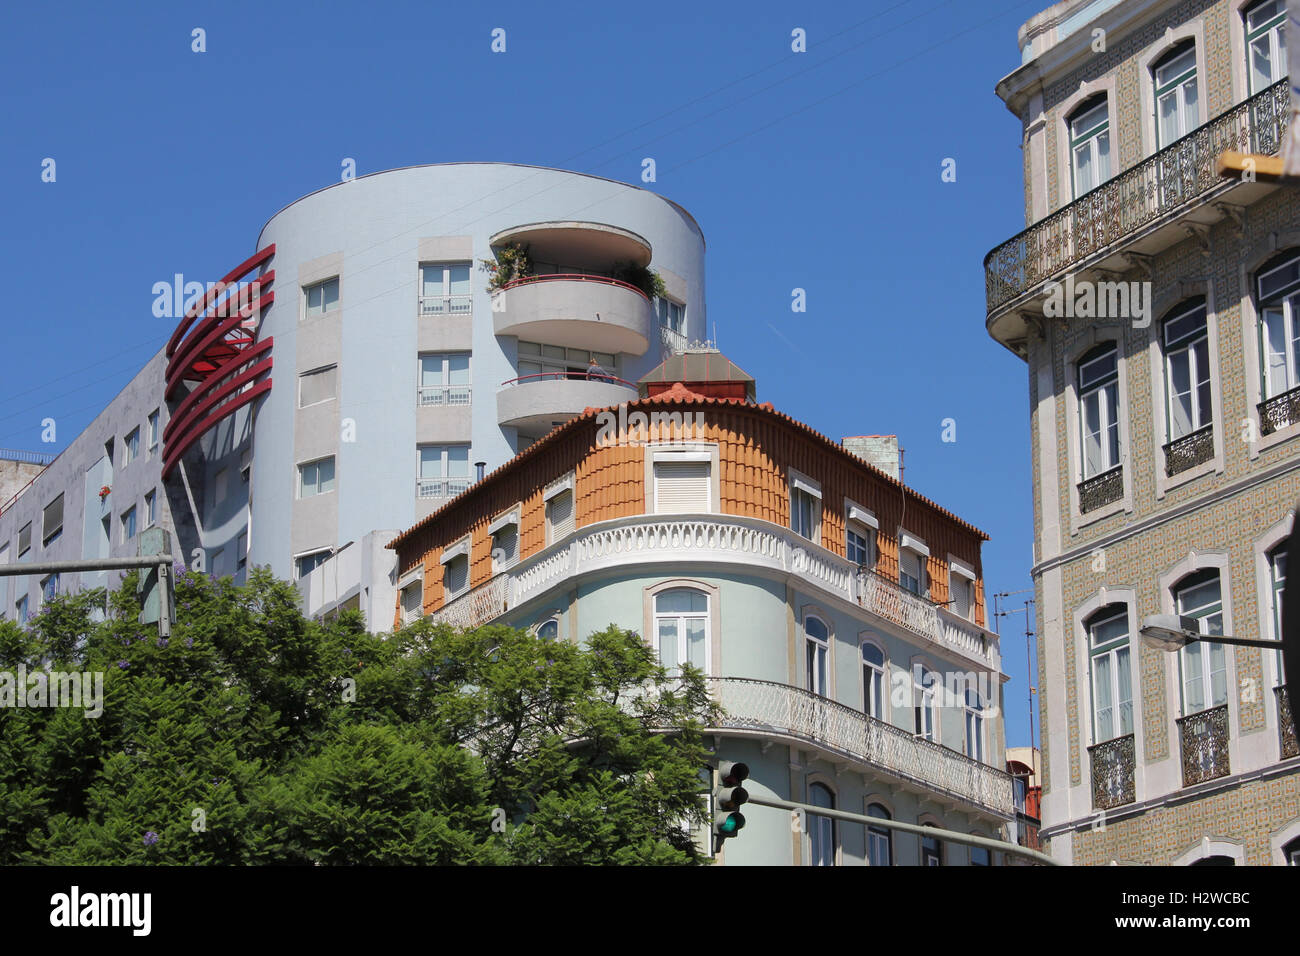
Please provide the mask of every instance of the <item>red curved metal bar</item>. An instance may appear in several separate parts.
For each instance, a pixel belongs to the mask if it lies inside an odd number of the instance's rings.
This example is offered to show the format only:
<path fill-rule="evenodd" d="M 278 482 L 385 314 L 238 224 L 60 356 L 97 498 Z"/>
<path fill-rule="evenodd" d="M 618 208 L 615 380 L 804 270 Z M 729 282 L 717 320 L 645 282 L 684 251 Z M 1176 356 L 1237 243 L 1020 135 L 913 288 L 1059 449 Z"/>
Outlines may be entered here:
<path fill-rule="evenodd" d="M 274 255 L 276 247 L 274 243 L 255 253 L 228 273 L 217 285 L 207 291 L 202 299 L 195 303 L 187 312 L 184 318 L 174 331 L 168 342 L 166 350 L 168 357 L 172 354 L 189 327 L 201 313 L 205 311 L 212 300 L 224 287 L 240 280 L 249 272 L 263 263 Z"/>
<path fill-rule="evenodd" d="M 524 277 L 512 280 L 500 286 L 500 290 L 506 290 L 527 284 L 539 282 L 560 280 L 571 281 L 583 281 L 618 286 L 635 292 L 649 302 L 650 297 L 641 289 L 627 282 L 610 277 L 592 274 L 577 273 L 575 274 L 550 274 Z"/>
<path fill-rule="evenodd" d="M 164 443 L 170 440 L 188 416 L 191 409 L 212 392 L 224 378 L 237 372 L 242 367 L 270 350 L 274 341 L 271 336 L 250 348 L 237 353 L 205 378 L 203 382 L 185 397 L 171 413 L 170 419 L 164 427 L 162 435 Z"/>
<path fill-rule="evenodd" d="M 203 336 L 193 335 L 187 338 L 181 349 L 170 360 L 166 377 L 165 394 L 169 399 L 194 364 L 204 359 L 213 362 L 213 369 L 219 360 L 226 357 L 231 353 L 218 347 L 215 355 L 209 357 L 207 350 L 226 334 L 239 326 L 248 316 L 241 312 L 222 321 Z M 275 292 L 271 291 L 254 304 L 254 309 L 270 305 L 274 300 Z"/>
<path fill-rule="evenodd" d="M 196 421 L 207 420 L 200 417 L 240 388 L 272 370 L 273 359 L 269 356 L 263 360 L 214 391 L 202 402 L 187 413 L 184 420 L 173 434 L 172 438 L 164 442 L 164 459 L 169 454 L 171 444 L 183 444 L 192 427 Z"/>
<path fill-rule="evenodd" d="M 214 425 L 220 420 L 269 391 L 272 385 L 272 380 L 268 378 L 221 407 L 186 432 L 172 448 L 168 449 L 164 456 L 162 474 L 164 478 L 170 473 L 179 458 Z"/>
<path fill-rule="evenodd" d="M 606 373 L 579 372 L 575 371 L 567 373 L 551 372 L 533 373 L 502 382 L 500 387 L 512 386 L 532 380 L 553 381 L 589 381 L 620 385 L 633 389 L 638 388 L 635 384 Z"/>

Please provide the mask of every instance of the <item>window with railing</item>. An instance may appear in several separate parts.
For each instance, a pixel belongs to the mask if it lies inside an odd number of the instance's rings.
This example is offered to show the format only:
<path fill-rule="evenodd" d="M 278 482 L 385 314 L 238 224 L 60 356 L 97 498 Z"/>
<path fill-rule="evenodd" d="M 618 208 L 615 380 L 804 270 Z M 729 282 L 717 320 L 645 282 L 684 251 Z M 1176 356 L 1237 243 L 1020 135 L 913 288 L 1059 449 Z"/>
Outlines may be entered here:
<path fill-rule="evenodd" d="M 1257 94 L 1284 78 L 1288 72 L 1284 27 L 1286 19 L 1286 0 L 1262 0 L 1246 8 L 1244 13 L 1250 93 Z"/>
<path fill-rule="evenodd" d="M 517 367 L 519 378 L 529 382 L 534 381 L 576 379 L 589 379 L 593 363 L 606 373 L 617 378 L 618 372 L 618 358 L 615 354 L 523 341 L 518 342 L 518 357 Z"/>
<path fill-rule="evenodd" d="M 420 445 L 418 451 L 417 497 L 422 498 L 451 498 L 469 489 L 469 445 Z"/>
<path fill-rule="evenodd" d="M 701 591 L 688 588 L 674 588 L 656 594 L 654 598 L 654 625 L 659 661 L 672 674 L 679 674 L 683 665 L 688 664 L 708 674 L 710 664 L 708 595 Z"/>
<path fill-rule="evenodd" d="M 1093 740 L 1100 743 L 1133 733 L 1133 705 L 1131 647 L 1127 605 L 1110 605 L 1095 612 L 1086 622 L 1090 651 L 1090 677 L 1092 704 Z"/>
<path fill-rule="evenodd" d="M 804 622 L 805 674 L 807 691 L 820 696 L 829 696 L 828 681 L 829 677 L 828 664 L 830 641 L 829 630 L 826 624 L 816 616 L 808 615 Z"/>
<path fill-rule="evenodd" d="M 1082 436 L 1082 478 L 1086 481 L 1109 471 L 1119 465 L 1119 408 L 1118 357 L 1116 344 L 1112 342 L 1099 345 L 1081 358 L 1077 366 L 1080 401 Z"/>
<path fill-rule="evenodd" d="M 420 314 L 424 316 L 441 315 L 469 315 L 472 310 L 472 294 L 470 278 L 471 263 L 421 263 L 421 281 L 419 301 Z"/>
<path fill-rule="evenodd" d="M 420 406 L 447 405 L 468 405 L 471 401 L 470 353 L 426 353 L 419 357 L 419 384 L 417 390 L 417 401 Z"/>
<path fill-rule="evenodd" d="M 1163 148 L 1189 133 L 1199 125 L 1199 111 L 1195 45 L 1193 41 L 1187 41 L 1175 47 L 1157 61 L 1152 67 L 1159 148 Z"/>
<path fill-rule="evenodd" d="M 1069 120 L 1069 128 L 1073 193 L 1076 199 L 1109 179 L 1111 170 L 1108 101 L 1104 94 L 1089 100 L 1078 108 Z"/>
<path fill-rule="evenodd" d="M 861 646 L 863 670 L 863 680 L 864 698 L 863 709 L 866 714 L 880 720 L 884 720 L 887 689 L 885 655 L 883 649 L 874 642 L 864 641 Z"/>
<path fill-rule="evenodd" d="M 1162 324 L 1162 334 L 1165 356 L 1168 421 L 1168 438 L 1171 443 L 1203 429 L 1212 423 L 1211 383 L 1206 304 L 1203 297 L 1178 306 Z"/>
<path fill-rule="evenodd" d="M 1189 715 L 1226 704 L 1228 691 L 1225 645 L 1211 641 L 1196 641 L 1186 645 L 1179 652 L 1183 715 Z M 1209 568 L 1193 573 L 1175 586 L 1174 595 L 1178 614 L 1199 619 L 1202 635 L 1211 636 L 1224 634 L 1220 575 L 1217 569 Z"/>
<path fill-rule="evenodd" d="M 1256 286 L 1259 326 L 1262 401 L 1259 406 L 1261 432 L 1266 435 L 1300 421 L 1300 292 L 1300 250 L 1289 250 L 1265 264 L 1257 273 Z"/>

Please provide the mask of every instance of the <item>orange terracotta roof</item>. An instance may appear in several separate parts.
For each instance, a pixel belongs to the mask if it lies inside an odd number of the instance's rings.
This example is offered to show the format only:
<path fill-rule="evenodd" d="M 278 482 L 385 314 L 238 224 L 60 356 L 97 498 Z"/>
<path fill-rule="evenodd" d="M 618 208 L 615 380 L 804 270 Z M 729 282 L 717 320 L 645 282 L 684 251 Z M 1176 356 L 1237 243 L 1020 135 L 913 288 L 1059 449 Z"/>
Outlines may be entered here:
<path fill-rule="evenodd" d="M 628 410 L 675 404 L 742 405 L 766 413 L 798 429 L 826 445 L 827 450 L 846 458 L 856 467 L 865 468 L 875 473 L 878 478 L 901 489 L 918 501 L 935 509 L 938 513 L 977 535 L 983 540 L 989 540 L 988 534 L 866 461 L 853 454 L 811 427 L 774 408 L 770 402 L 758 404 L 739 399 L 705 397 L 692 392 L 679 382 L 660 395 L 627 401 Z M 388 543 L 387 549 L 395 549 L 409 538 L 475 493 L 480 488 L 502 475 L 519 468 L 541 453 L 561 436 L 587 425 L 601 412 L 620 407 L 616 405 L 603 408 L 588 408 L 580 415 L 558 426 L 464 492 L 449 501 Z"/>

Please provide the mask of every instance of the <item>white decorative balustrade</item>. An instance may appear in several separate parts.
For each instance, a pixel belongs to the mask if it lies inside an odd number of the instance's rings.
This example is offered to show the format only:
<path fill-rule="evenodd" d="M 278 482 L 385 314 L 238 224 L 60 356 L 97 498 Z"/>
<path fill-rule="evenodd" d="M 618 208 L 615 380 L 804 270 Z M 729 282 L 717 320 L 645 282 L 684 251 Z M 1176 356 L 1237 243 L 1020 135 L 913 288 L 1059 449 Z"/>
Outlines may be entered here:
<path fill-rule="evenodd" d="M 473 628 L 488 623 L 503 613 L 507 608 L 507 596 L 509 592 L 509 578 L 504 575 L 497 575 L 484 584 L 451 601 L 429 616 L 434 622 L 447 624 L 461 628 Z"/>
<path fill-rule="evenodd" d="M 894 776 L 946 794 L 1009 818 L 1014 814 L 1012 779 L 1007 773 L 826 698 L 784 684 L 739 678 L 714 678 L 709 680 L 725 713 L 720 728 L 746 730 L 806 740 L 882 770 Z"/>
<path fill-rule="evenodd" d="M 571 576 L 633 564 L 706 562 L 737 565 L 797 575 L 811 585 L 985 666 L 997 666 L 984 630 L 952 615 L 876 573 L 859 571 L 857 566 L 789 530 L 768 522 L 736 516 L 667 517 L 650 515 L 595 524 L 523 561 L 433 614 L 434 620 L 449 620 L 448 614 L 466 615 L 458 609 L 484 588 L 495 588 L 489 606 L 497 608 L 496 615 L 539 596 Z"/>

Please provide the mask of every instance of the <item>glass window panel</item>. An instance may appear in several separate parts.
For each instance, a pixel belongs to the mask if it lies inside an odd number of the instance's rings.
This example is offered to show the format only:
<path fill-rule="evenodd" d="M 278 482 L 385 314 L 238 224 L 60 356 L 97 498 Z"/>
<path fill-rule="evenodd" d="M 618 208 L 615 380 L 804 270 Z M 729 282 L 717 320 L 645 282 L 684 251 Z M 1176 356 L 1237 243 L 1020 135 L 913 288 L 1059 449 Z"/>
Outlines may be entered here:
<path fill-rule="evenodd" d="M 686 619 L 685 623 L 686 631 L 687 651 L 686 658 L 688 663 L 702 670 L 706 668 L 706 644 L 705 623 L 703 619 Z"/>
<path fill-rule="evenodd" d="M 864 643 L 862 646 L 862 655 L 865 662 L 881 667 L 884 665 L 884 654 L 882 650 L 874 644 Z"/>
<path fill-rule="evenodd" d="M 421 356 L 421 385 L 428 387 L 441 385 L 443 376 L 443 357 L 438 355 Z"/>
<path fill-rule="evenodd" d="M 678 656 L 678 619 L 672 618 L 658 621 L 658 632 L 659 654 L 661 664 L 666 668 L 672 669 L 678 667 L 680 663 Z"/>
<path fill-rule="evenodd" d="M 466 354 L 453 354 L 448 357 L 448 383 L 452 385 L 469 385 L 469 367 L 470 357 Z"/>
<path fill-rule="evenodd" d="M 419 452 L 420 456 L 420 479 L 426 479 L 438 478 L 443 476 L 442 467 L 442 450 L 440 446 L 422 447 Z"/>
<path fill-rule="evenodd" d="M 447 476 L 453 478 L 460 478 L 467 477 L 469 473 L 469 448 L 465 446 L 452 446 L 448 448 L 447 457 L 448 465 Z"/>
<path fill-rule="evenodd" d="M 1112 662 L 1109 654 L 1094 658 L 1094 692 L 1096 699 L 1097 742 L 1103 742 L 1115 738 L 1113 719 L 1111 688 L 1111 672 Z"/>
<path fill-rule="evenodd" d="M 471 293 L 470 282 L 470 268 L 468 264 L 448 266 L 449 278 L 449 295 L 464 295 Z"/>
<path fill-rule="evenodd" d="M 1133 732 L 1131 671 L 1129 662 L 1130 656 L 1130 649 L 1126 646 L 1114 652 L 1115 666 L 1118 689 L 1118 705 L 1119 723 L 1118 734 L 1122 737 Z"/>

